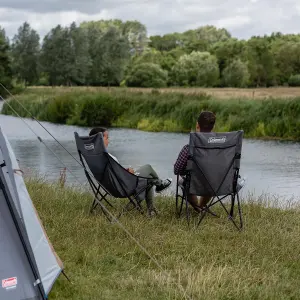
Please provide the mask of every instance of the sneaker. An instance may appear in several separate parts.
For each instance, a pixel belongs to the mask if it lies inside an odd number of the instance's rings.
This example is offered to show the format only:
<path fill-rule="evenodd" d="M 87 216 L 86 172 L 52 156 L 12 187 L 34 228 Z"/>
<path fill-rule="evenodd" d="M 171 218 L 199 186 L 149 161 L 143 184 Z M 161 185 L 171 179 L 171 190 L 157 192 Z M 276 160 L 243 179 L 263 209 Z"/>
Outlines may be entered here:
<path fill-rule="evenodd" d="M 159 193 L 168 188 L 172 183 L 172 178 L 168 178 L 164 180 L 163 180 L 161 184 L 157 186 L 156 187 L 156 193 Z"/>
<path fill-rule="evenodd" d="M 237 191 L 240 191 L 244 186 L 246 182 L 246 178 L 244 176 L 243 178 L 239 179 L 241 178 L 238 179 L 237 186 Z"/>
<path fill-rule="evenodd" d="M 158 213 L 157 209 L 152 209 L 148 211 L 148 216 L 151 217 L 149 218 L 154 217 L 158 215 Z"/>

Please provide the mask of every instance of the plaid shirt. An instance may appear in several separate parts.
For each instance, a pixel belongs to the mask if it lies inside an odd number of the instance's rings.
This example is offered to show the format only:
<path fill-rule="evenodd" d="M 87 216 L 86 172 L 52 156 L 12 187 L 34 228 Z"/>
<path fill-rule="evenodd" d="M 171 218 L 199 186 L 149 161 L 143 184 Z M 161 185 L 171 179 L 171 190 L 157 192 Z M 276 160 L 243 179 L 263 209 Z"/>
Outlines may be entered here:
<path fill-rule="evenodd" d="M 189 146 L 188 144 L 183 147 L 178 156 L 177 160 L 174 165 L 174 174 L 177 175 L 182 175 L 185 170 L 187 165 L 189 150 Z"/>

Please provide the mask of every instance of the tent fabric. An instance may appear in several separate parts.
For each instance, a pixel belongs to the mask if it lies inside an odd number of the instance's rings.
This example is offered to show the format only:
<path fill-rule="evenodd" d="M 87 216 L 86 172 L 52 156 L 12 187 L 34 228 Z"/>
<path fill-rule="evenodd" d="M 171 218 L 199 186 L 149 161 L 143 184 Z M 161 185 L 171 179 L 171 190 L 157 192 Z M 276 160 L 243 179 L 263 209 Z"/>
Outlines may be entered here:
<path fill-rule="evenodd" d="M 7 138 L 0 128 L 0 164 L 5 163 L 0 169 L 0 175 L 1 179 L 7 188 L 9 196 L 9 201 L 12 201 L 16 214 L 16 218 L 21 221 L 21 223 L 24 228 L 23 238 L 27 240 L 33 257 L 34 263 L 37 269 L 44 291 L 48 295 L 55 281 L 63 269 L 63 264 L 55 252 L 49 240 L 29 195 L 21 173 L 15 170 L 19 170 L 19 166 L 11 146 Z M 13 274 L 6 275 L 5 270 L 1 268 L 2 266 L 2 260 L 5 260 L 8 253 L 4 253 L 0 258 L 0 285 L 1 283 L 1 279 L 10 278 Z M 16 288 L 11 290 L 9 299 L 35 299 L 33 295 L 31 297 L 23 295 L 23 297 L 13 298 L 13 291 L 19 291 L 23 286 L 19 279 Z M 7 214 L 6 219 L 12 218 L 11 214 Z M 4 206 L 4 202 L 1 198 L 2 205 L 0 208 Z M 5 299 L 0 296 L 0 300 Z M 2 288 L 3 292 L 6 289 Z M 41 299 L 40 296 L 36 299 Z M 0 217 L 2 212 L 0 210 Z M 2 223 L 4 222 L 2 218 Z"/>
<path fill-rule="evenodd" d="M 203 196 L 208 196 L 215 195 L 214 190 L 218 196 L 226 195 L 233 193 L 233 178 L 235 173 L 235 169 L 240 167 L 240 159 L 238 158 L 242 150 L 242 145 L 243 131 L 235 131 L 231 132 L 217 133 L 212 132 L 208 133 L 204 132 L 196 132 L 190 134 L 189 150 L 189 156 L 192 158 L 189 162 L 189 167 L 191 175 L 190 193 Z"/>

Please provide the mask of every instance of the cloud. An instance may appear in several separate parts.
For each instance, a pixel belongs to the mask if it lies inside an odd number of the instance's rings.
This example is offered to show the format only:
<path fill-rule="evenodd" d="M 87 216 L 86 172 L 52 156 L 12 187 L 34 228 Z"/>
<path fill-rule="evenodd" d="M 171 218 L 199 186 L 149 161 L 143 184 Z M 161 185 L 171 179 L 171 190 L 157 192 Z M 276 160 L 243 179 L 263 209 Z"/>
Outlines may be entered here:
<path fill-rule="evenodd" d="M 73 22 L 79 23 L 83 21 L 118 18 L 124 20 L 137 20 L 146 25 L 149 35 L 179 32 L 209 24 L 228 29 L 232 35 L 241 38 L 248 38 L 253 35 L 269 34 L 275 31 L 280 31 L 284 33 L 296 33 L 300 25 L 300 8 L 298 0 L 229 0 L 225 1 L 217 0 L 103 0 L 63 0 L 1 0 L 0 7 L 0 26 L 5 28 L 8 36 L 13 37 L 20 25 L 26 21 L 43 36 L 52 28 L 59 24 L 66 26 Z"/>

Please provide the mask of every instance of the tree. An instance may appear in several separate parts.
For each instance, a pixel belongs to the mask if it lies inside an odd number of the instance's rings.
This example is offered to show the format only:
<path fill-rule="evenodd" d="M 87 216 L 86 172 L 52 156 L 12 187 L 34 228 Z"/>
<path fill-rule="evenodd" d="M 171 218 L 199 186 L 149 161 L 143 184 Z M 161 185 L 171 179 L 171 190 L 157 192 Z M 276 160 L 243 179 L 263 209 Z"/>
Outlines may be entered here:
<path fill-rule="evenodd" d="M 50 85 L 72 85 L 74 84 L 79 85 L 85 84 L 90 71 L 91 61 L 88 49 L 87 37 L 84 29 L 78 28 L 74 22 L 69 28 L 67 27 L 63 28 L 59 25 L 53 29 L 45 36 L 42 48 L 41 59 L 42 67 L 42 71 L 48 74 Z"/>
<path fill-rule="evenodd" d="M 149 46 L 154 48 L 160 51 L 169 51 L 181 45 L 181 34 L 177 33 L 171 33 L 173 34 L 168 34 L 161 36 L 160 35 L 152 36 L 150 38 L 150 42 Z"/>
<path fill-rule="evenodd" d="M 232 87 L 242 88 L 247 86 L 250 76 L 248 69 L 247 64 L 243 62 L 239 59 L 235 59 L 225 68 L 222 75 L 223 79 L 223 83 L 225 86 Z"/>
<path fill-rule="evenodd" d="M 146 26 L 137 21 L 128 21 L 121 25 L 122 35 L 127 38 L 131 49 L 136 54 L 140 54 L 146 49 L 148 45 L 148 41 L 147 32 Z"/>
<path fill-rule="evenodd" d="M 271 51 L 271 46 L 267 39 L 260 37 L 253 37 L 247 41 L 247 45 L 246 49 L 247 53 L 248 67 L 250 75 L 250 84 L 253 86 L 271 86 L 275 84 L 276 73 L 275 64 L 274 58 Z"/>
<path fill-rule="evenodd" d="M 69 34 L 70 34 L 71 42 L 72 53 L 69 54 L 73 56 L 72 59 L 74 65 L 72 70 L 73 70 L 71 77 L 72 82 L 74 82 L 79 85 L 85 84 L 88 80 L 89 72 L 90 72 L 90 68 L 92 64 L 91 58 L 89 54 L 89 50 L 88 37 L 85 30 L 79 27 L 77 27 L 75 23 L 72 23 L 70 27 Z"/>
<path fill-rule="evenodd" d="M 72 50 L 70 36 L 68 30 L 68 28 L 64 28 L 59 25 L 53 29 L 45 36 L 42 49 L 42 55 L 41 60 L 43 69 L 49 76 L 49 81 L 51 85 L 70 85 L 72 76 L 75 73 L 74 68 Z"/>
<path fill-rule="evenodd" d="M 10 89 L 12 86 L 12 71 L 10 66 L 9 51 L 9 45 L 8 40 L 6 37 L 5 31 L 0 26 L 0 84 L 1 82 L 0 89 L 0 96 L 4 97 L 7 93 L 6 89 Z M 5 90 L 2 86 L 3 85 L 6 88 Z"/>
<path fill-rule="evenodd" d="M 31 28 L 29 24 L 26 21 L 18 30 L 18 34 L 14 36 L 12 46 L 13 71 L 16 76 L 19 80 L 25 81 L 25 83 L 30 85 L 36 83 L 39 77 L 38 72 L 38 64 L 40 47 L 39 42 L 39 36 L 37 32 Z"/>
<path fill-rule="evenodd" d="M 279 84 L 283 84 L 288 82 L 291 75 L 300 73 L 300 41 L 286 41 L 283 39 L 276 41 L 272 44 L 272 54 L 274 58 L 276 70 L 277 71 L 276 76 Z"/>
<path fill-rule="evenodd" d="M 246 48 L 246 43 L 245 41 L 241 41 L 235 38 L 232 38 L 227 40 L 215 43 L 211 48 L 211 53 L 215 55 L 216 55 L 217 59 L 218 59 L 218 63 L 221 75 L 223 71 L 233 59 L 237 59 L 239 58 L 247 60 L 246 59 L 246 54 L 245 56 Z"/>
<path fill-rule="evenodd" d="M 175 82 L 180 85 L 203 86 L 207 87 L 214 86 L 218 84 L 219 74 L 219 70 L 216 57 L 212 55 L 208 52 L 193 52 L 190 54 L 181 56 L 176 64 L 172 70 Z"/>
<path fill-rule="evenodd" d="M 132 70 L 126 79 L 126 85 L 132 87 L 152 87 L 159 88 L 164 87 L 167 85 L 167 81 L 168 75 L 166 71 L 162 70 L 160 66 L 158 64 L 150 63 L 142 63 L 137 65 L 132 69 Z"/>
<path fill-rule="evenodd" d="M 184 41 L 184 45 L 186 46 L 193 43 L 200 42 L 199 45 L 201 45 L 201 49 L 203 49 L 203 47 L 208 47 L 208 46 L 216 43 L 219 42 L 225 41 L 231 38 L 231 34 L 224 28 L 217 28 L 214 26 L 210 25 L 206 25 L 198 28 L 194 30 L 189 30 L 183 33 L 182 36 L 182 40 Z"/>
<path fill-rule="evenodd" d="M 119 34 L 116 28 L 112 27 L 98 40 L 96 45 L 97 53 L 93 58 L 93 67 L 92 80 L 91 84 L 96 85 L 119 85 L 123 77 L 125 68 L 130 56 L 129 51 L 129 43 L 127 39 Z"/>

